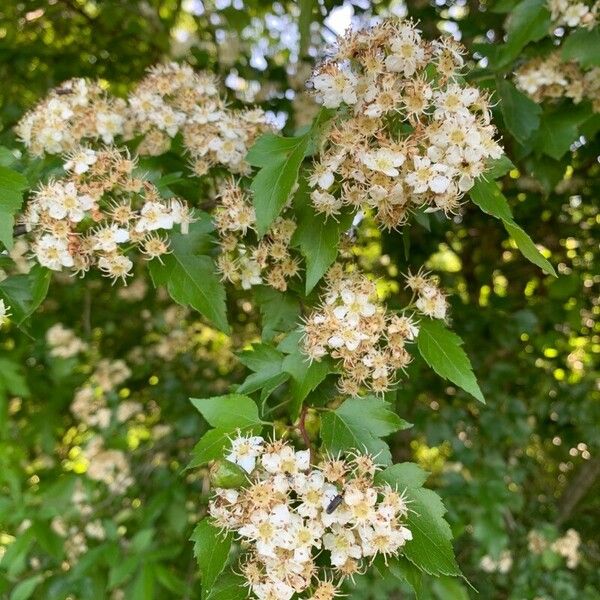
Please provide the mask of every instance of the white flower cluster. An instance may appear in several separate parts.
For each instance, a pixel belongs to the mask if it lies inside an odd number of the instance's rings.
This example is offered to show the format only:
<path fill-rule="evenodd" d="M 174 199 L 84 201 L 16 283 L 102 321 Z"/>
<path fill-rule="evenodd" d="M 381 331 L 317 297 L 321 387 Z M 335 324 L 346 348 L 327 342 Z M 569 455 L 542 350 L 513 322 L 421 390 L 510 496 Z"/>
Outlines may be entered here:
<path fill-rule="evenodd" d="M 600 13 L 600 1 L 596 0 L 590 2 L 586 2 L 578 0 L 548 0 L 548 7 L 551 13 L 552 22 L 556 26 L 565 26 L 570 28 L 583 27 L 591 29 L 596 25 L 599 11 Z"/>
<path fill-rule="evenodd" d="M 336 118 L 309 181 L 314 190 L 311 197 L 316 210 L 327 215 L 335 215 L 345 206 L 374 209 L 377 221 L 387 228 L 397 228 L 406 221 L 411 211 L 416 209 L 441 210 L 448 214 L 456 211 L 464 194 L 471 188 L 475 179 L 485 171 L 488 160 L 501 157 L 502 149 L 495 140 L 496 130 L 492 124 L 488 98 L 479 89 L 462 84 L 459 75 L 464 66 L 463 48 L 450 39 L 444 38 L 431 42 L 423 40 L 420 32 L 411 21 L 386 20 L 380 25 L 348 34 L 341 40 L 333 56 L 319 67 L 310 81 L 318 101 L 326 107 L 338 109 Z"/>
<path fill-rule="evenodd" d="M 267 123 L 266 115 L 261 109 L 237 110 L 228 109 L 219 94 L 219 81 L 212 73 L 196 73 L 189 65 L 171 63 L 152 67 L 146 76 L 128 97 L 130 122 L 128 127 L 131 135 L 145 135 L 138 149 L 139 154 L 159 155 L 168 150 L 172 139 L 177 133 L 182 133 L 184 146 L 191 156 L 193 170 L 198 175 L 204 175 L 212 165 L 222 164 L 232 173 L 249 173 L 250 167 L 245 161 L 245 155 L 258 136 L 271 128 Z"/>
<path fill-rule="evenodd" d="M 303 349 L 311 360 L 318 360 L 328 355 L 340 362 L 342 374 L 338 385 L 343 394 L 358 395 L 364 387 L 376 393 L 383 393 L 394 385 L 397 371 L 406 367 L 412 359 L 405 346 L 415 340 L 418 334 L 418 325 L 410 316 L 386 313 L 385 307 L 378 301 L 375 283 L 359 273 L 346 273 L 338 263 L 327 274 L 327 288 L 322 305 L 307 317 L 303 326 Z M 416 301 L 409 304 L 403 311 L 414 309 L 431 318 L 445 319 L 448 302 L 432 278 L 420 273 L 407 276 L 407 286 L 416 294 Z"/>
<path fill-rule="evenodd" d="M 591 100 L 594 112 L 600 112 L 600 67 L 595 67 L 586 71 L 582 70 L 576 62 L 563 62 L 559 52 L 554 52 L 547 56 L 535 58 L 528 61 L 515 72 L 515 83 L 518 88 L 527 94 L 537 103 L 547 99 L 554 100 L 564 98 L 570 98 L 576 105 L 583 100 Z"/>
<path fill-rule="evenodd" d="M 149 259 L 159 257 L 169 251 L 169 241 L 158 233 L 179 225 L 185 234 L 191 218 L 187 205 L 179 199 L 163 200 L 155 185 L 135 174 L 136 163 L 126 152 L 108 147 L 98 151 L 82 147 L 70 153 L 64 167 L 68 174 L 67 178 L 51 181 L 37 189 L 27 205 L 22 221 L 34 237 L 32 248 L 39 263 L 47 268 L 59 271 L 65 268 L 83 274 L 96 265 L 104 275 L 114 280 L 125 279 L 132 274 L 133 263 L 126 252 L 135 246 Z"/>
<path fill-rule="evenodd" d="M 533 530 L 528 533 L 528 549 L 534 554 L 539 555 L 548 550 L 550 550 L 565 558 L 568 569 L 575 569 L 578 565 L 581 559 L 581 555 L 579 551 L 579 547 L 581 543 L 581 538 L 578 532 L 570 527 L 564 535 L 551 542 L 540 532 Z"/>
<path fill-rule="evenodd" d="M 123 495 L 130 486 L 134 483 L 126 453 L 120 450 L 105 447 L 105 440 L 100 436 L 96 434 L 87 444 L 83 451 L 83 456 L 87 462 L 86 476 L 95 481 L 103 482 L 113 494 Z"/>
<path fill-rule="evenodd" d="M 403 495 L 388 485 L 376 486 L 373 478 L 378 467 L 369 455 L 356 453 L 348 459 L 326 459 L 315 467 L 310 466 L 310 451 L 296 451 L 284 441 L 267 442 L 260 436 L 239 436 L 232 440 L 228 460 L 237 464 L 248 473 L 249 486 L 238 489 L 215 489 L 209 508 L 210 515 L 219 527 L 236 533 L 246 551 L 239 568 L 254 596 L 261 600 L 290 600 L 294 594 L 304 594 L 312 600 L 331 600 L 339 593 L 338 582 L 359 572 L 364 564 L 379 555 L 386 557 L 399 554 L 407 541 L 412 539 L 412 533 L 403 523 L 409 509 Z M 316 558 L 324 549 L 327 555 L 317 565 Z"/>
<path fill-rule="evenodd" d="M 497 572 L 503 574 L 508 573 L 512 567 L 513 563 L 513 558 L 511 552 L 508 550 L 504 550 L 496 560 L 492 556 L 488 555 L 483 556 L 480 561 L 480 566 L 483 571 L 487 573 L 492 573 Z"/>
<path fill-rule="evenodd" d="M 69 515 L 54 516 L 50 525 L 53 532 L 63 538 L 66 557 L 70 564 L 74 565 L 82 555 L 88 551 L 88 541 L 103 541 L 106 537 L 106 531 L 100 519 L 89 520 L 94 510 L 86 492 L 80 481 L 77 481 L 72 493 L 70 505 L 71 510 Z"/>
<path fill-rule="evenodd" d="M 126 119 L 126 101 L 108 95 L 98 83 L 93 83 L 81 78 L 77 78 L 65 82 L 50 92 L 48 96 L 37 105 L 21 119 L 15 129 L 17 135 L 34 156 L 67 152 L 77 147 L 85 140 L 95 140 L 109 144 L 124 133 L 124 126 Z"/>
<path fill-rule="evenodd" d="M 299 259 L 290 253 L 290 241 L 296 229 L 296 223 L 290 218 L 279 217 L 264 236 L 256 243 L 245 240 L 249 231 L 254 230 L 255 220 L 255 211 L 245 191 L 233 180 L 222 186 L 218 199 L 219 203 L 214 212 L 215 227 L 219 233 L 221 252 L 217 262 L 223 279 L 240 285 L 245 290 L 264 283 L 280 291 L 286 291 L 289 279 L 299 275 Z"/>
<path fill-rule="evenodd" d="M 62 358 L 69 358 L 87 350 L 87 344 L 76 335 L 73 330 L 65 327 L 60 323 L 56 323 L 46 331 L 46 342 L 50 348 L 50 356 Z"/>

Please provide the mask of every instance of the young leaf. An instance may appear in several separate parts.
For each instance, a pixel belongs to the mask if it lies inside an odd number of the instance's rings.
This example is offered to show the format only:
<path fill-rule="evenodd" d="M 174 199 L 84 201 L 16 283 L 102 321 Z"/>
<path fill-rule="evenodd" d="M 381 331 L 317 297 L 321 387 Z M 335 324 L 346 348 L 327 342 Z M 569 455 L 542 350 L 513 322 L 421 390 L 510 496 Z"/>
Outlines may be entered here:
<path fill-rule="evenodd" d="M 224 332 L 229 332 L 226 313 L 226 298 L 225 289 L 218 275 L 212 258 L 206 255 L 212 243 L 210 233 L 212 226 L 209 219 L 203 217 L 191 225 L 189 234 L 174 234 L 171 239 L 172 252 L 162 257 L 162 263 L 155 259 L 149 265 L 151 275 L 154 285 L 166 285 L 170 295 L 177 302 L 185 306 L 190 306 L 205 316 Z"/>
<path fill-rule="evenodd" d="M 219 528 L 213 525 L 205 518 L 197 524 L 190 539 L 194 542 L 194 555 L 197 561 L 201 575 L 202 591 L 201 598 L 204 599 L 208 597 L 215 582 L 225 567 L 231 546 L 232 540 L 231 534 L 224 535 Z"/>
<path fill-rule="evenodd" d="M 310 137 L 309 133 L 296 138 L 280 138 L 271 134 L 261 137 L 257 142 L 259 149 L 255 151 L 251 149 L 248 156 L 256 164 L 262 167 L 253 179 L 251 187 L 256 215 L 256 224 L 258 236 L 263 236 L 277 217 L 287 201 L 296 183 L 300 166 L 305 154 Z"/>
<path fill-rule="evenodd" d="M 298 246 L 306 262 L 306 286 L 305 293 L 309 294 L 337 257 L 340 235 L 351 226 L 353 215 L 349 213 L 345 213 L 335 218 L 327 218 L 323 215 L 315 212 L 311 202 L 307 182 L 303 179 L 295 196 L 294 202 L 298 225 L 292 241 Z"/>
<path fill-rule="evenodd" d="M 450 576 L 460 576 L 461 572 L 456 563 L 451 542 L 452 538 L 452 533 L 448 524 L 443 517 L 446 511 L 438 494 L 421 486 L 423 482 L 421 473 L 409 466 L 399 469 L 395 465 L 377 474 L 377 480 L 389 483 L 393 487 L 405 492 L 409 507 L 409 511 L 406 524 L 413 536 L 412 540 L 407 542 L 404 551 L 404 556 L 419 569 L 435 576 L 445 575 Z"/>
<path fill-rule="evenodd" d="M 268 341 L 272 340 L 276 333 L 286 333 L 295 328 L 297 324 L 300 311 L 300 305 L 297 299 L 290 294 L 285 294 L 267 286 L 259 286 L 254 288 L 256 300 L 259 306 L 262 319 L 262 341 Z"/>
<path fill-rule="evenodd" d="M 292 400 L 290 411 L 290 416 L 293 421 L 298 418 L 303 402 L 310 392 L 314 390 L 325 378 L 332 370 L 332 363 L 326 358 L 319 361 L 309 361 L 304 353 L 297 347 L 295 352 L 285 357 L 282 364 L 283 370 L 291 375 L 292 379 L 290 387 L 290 393 Z"/>
<path fill-rule="evenodd" d="M 407 488 L 406 494 L 410 509 L 406 524 L 413 534 L 413 539 L 406 545 L 404 555 L 417 567 L 432 575 L 460 576 L 461 572 L 455 560 L 451 542 L 452 534 L 449 526 L 443 517 L 446 511 L 439 496 L 433 491 L 423 488 Z"/>
<path fill-rule="evenodd" d="M 0 240 L 7 249 L 11 249 L 13 244 L 14 214 L 21 208 L 23 192 L 28 186 L 28 181 L 22 174 L 5 166 L 0 166 Z"/>
<path fill-rule="evenodd" d="M 350 398 L 335 410 L 323 413 L 321 420 L 321 438 L 326 449 L 335 454 L 352 449 L 368 452 L 376 456 L 378 463 L 388 465 L 392 463 L 391 454 L 387 445 L 381 438 L 411 426 L 397 415 L 384 400 L 373 396 L 368 396 L 361 398 Z"/>
<path fill-rule="evenodd" d="M 589 30 L 583 27 L 578 27 L 567 37 L 561 47 L 562 51 L 562 57 L 564 61 L 576 60 L 584 68 L 588 68 L 596 66 L 600 66 L 600 28 Z"/>
<path fill-rule="evenodd" d="M 459 336 L 447 329 L 440 320 L 425 319 L 420 322 L 420 329 L 417 341 L 419 352 L 427 364 L 440 376 L 451 381 L 469 393 L 484 404 L 485 400 L 474 375 L 471 364 L 465 352 L 461 347 L 463 342 Z"/>
<path fill-rule="evenodd" d="M 507 201 L 496 182 L 478 178 L 470 192 L 471 200 L 485 212 L 501 220 L 506 230 L 515 241 L 523 256 L 538 266 L 546 273 L 556 277 L 556 273 L 553 267 L 541 254 L 527 233 L 515 223 Z"/>
<path fill-rule="evenodd" d="M 502 193 L 497 183 L 493 181 L 489 181 L 480 177 L 475 182 L 469 193 L 472 201 L 484 212 L 501 220 L 512 221 L 513 217 L 510 207 L 506 198 Z"/>
<path fill-rule="evenodd" d="M 8 277 L 0 282 L 0 298 L 4 300 L 10 306 L 14 321 L 18 324 L 23 323 L 38 307 L 47 295 L 49 285 L 51 278 L 51 271 L 39 265 L 35 265 L 28 274 L 19 274 Z"/>
<path fill-rule="evenodd" d="M 238 428 L 250 428 L 262 425 L 258 412 L 257 406 L 250 397 L 239 394 L 231 394 L 224 396 L 220 396 L 203 399 L 191 399 L 192 404 L 196 407 L 208 423 L 213 427 L 234 430 Z"/>
<path fill-rule="evenodd" d="M 557 277 L 556 271 L 549 261 L 545 258 L 542 255 L 526 232 L 514 222 L 504 221 L 505 228 L 517 245 L 522 254 L 530 261 L 538 266 L 547 274 Z"/>
<path fill-rule="evenodd" d="M 497 89 L 500 99 L 500 107 L 506 126 L 516 140 L 522 144 L 526 142 L 539 127 L 541 111 L 540 106 L 519 90 L 510 82 L 506 80 L 500 80 L 497 84 Z"/>

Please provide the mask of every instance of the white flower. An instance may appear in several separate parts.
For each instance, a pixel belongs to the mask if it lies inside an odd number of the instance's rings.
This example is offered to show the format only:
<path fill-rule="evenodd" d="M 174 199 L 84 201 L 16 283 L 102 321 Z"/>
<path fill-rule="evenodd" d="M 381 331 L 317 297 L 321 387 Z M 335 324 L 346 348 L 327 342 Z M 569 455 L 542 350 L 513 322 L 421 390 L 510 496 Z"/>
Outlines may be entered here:
<path fill-rule="evenodd" d="M 359 559 L 362 557 L 362 553 L 361 546 L 358 544 L 353 530 L 345 528 L 337 524 L 332 526 L 330 533 L 326 533 L 323 537 L 323 547 L 331 552 L 331 562 L 332 566 L 341 567 L 347 562 L 348 558 Z"/>
<path fill-rule="evenodd" d="M 93 249 L 105 252 L 114 252 L 117 248 L 117 244 L 126 242 L 129 238 L 129 233 L 127 229 L 121 228 L 116 224 L 112 224 L 99 229 L 94 233 L 93 238 L 94 242 Z"/>
<path fill-rule="evenodd" d="M 72 267 L 74 263 L 73 257 L 71 255 L 68 248 L 68 241 L 49 234 L 45 234 L 34 243 L 34 251 L 40 264 L 50 269 L 59 271 L 64 267 Z"/>
<path fill-rule="evenodd" d="M 336 318 L 341 321 L 346 325 L 350 327 L 357 327 L 361 317 L 370 317 L 374 315 L 376 311 L 376 306 L 369 301 L 369 297 L 365 294 L 358 294 L 346 288 L 340 292 L 343 305 L 336 307 L 333 312 Z"/>
<path fill-rule="evenodd" d="M 248 290 L 254 285 L 260 285 L 262 282 L 260 265 L 255 261 L 245 257 L 240 257 L 240 270 L 241 286 L 244 290 Z"/>
<path fill-rule="evenodd" d="M 414 169 L 408 172 L 405 179 L 407 184 L 411 187 L 415 193 L 423 193 L 430 190 L 436 193 L 442 193 L 446 191 L 450 185 L 451 181 L 445 174 L 448 170 L 447 166 L 439 163 L 432 164 L 431 160 L 426 157 L 414 157 Z"/>
<path fill-rule="evenodd" d="M 247 472 L 250 473 L 255 469 L 256 459 L 262 453 L 264 440 L 261 436 L 240 436 L 231 440 L 231 452 L 225 456 L 225 459 L 238 465 Z"/>
<path fill-rule="evenodd" d="M 340 70 L 335 73 L 322 73 L 313 77 L 312 82 L 320 100 L 325 107 L 330 108 L 337 108 L 343 103 L 353 106 L 357 101 L 356 89 L 357 81 L 357 77 L 350 71 L 344 71 Z"/>
<path fill-rule="evenodd" d="M 78 191 L 74 182 L 68 182 L 61 191 L 48 197 L 47 199 L 48 213 L 54 219 L 61 220 L 66 218 L 73 222 L 80 222 L 84 218 L 86 210 L 90 210 L 94 204 L 93 199 L 87 195 L 78 195 Z"/>
<path fill-rule="evenodd" d="M 142 208 L 140 212 L 140 217 L 136 224 L 135 230 L 138 232 L 151 231 L 159 229 L 171 229 L 173 226 L 173 215 L 169 209 L 159 202 L 147 201 Z"/>
<path fill-rule="evenodd" d="M 360 159 L 362 163 L 366 165 L 369 169 L 383 173 L 391 177 L 398 176 L 399 172 L 396 167 L 402 166 L 405 160 L 405 156 L 400 152 L 394 151 L 387 148 L 380 148 L 374 151 L 361 153 Z"/>
<path fill-rule="evenodd" d="M 379 553 L 386 555 L 397 553 L 398 549 L 408 541 L 412 539 L 412 532 L 407 528 L 403 526 L 393 526 L 389 523 L 386 522 L 382 523 L 377 523 L 373 526 L 363 526 L 358 529 L 364 556 L 373 556 Z"/>
<path fill-rule="evenodd" d="M 307 471 L 310 467 L 310 453 L 308 450 L 295 452 L 290 446 L 285 446 L 277 452 L 265 452 L 261 458 L 262 465 L 267 472 L 274 474 L 284 474 L 295 475 L 303 471 Z"/>
<path fill-rule="evenodd" d="M 89 170 L 90 166 L 94 164 L 97 160 L 97 156 L 94 150 L 87 148 L 81 148 L 68 156 L 68 160 L 63 165 L 65 170 L 74 171 L 77 175 L 81 175 Z"/>
<path fill-rule="evenodd" d="M 333 348 L 338 349 L 344 347 L 353 353 L 359 346 L 362 341 L 369 337 L 365 334 L 352 327 L 348 326 L 340 329 L 339 331 L 328 339 L 328 344 Z"/>
<path fill-rule="evenodd" d="M 99 112 L 96 116 L 96 127 L 99 135 L 102 139 L 104 143 L 108 144 L 113 142 L 116 136 L 122 134 L 123 130 L 124 117 L 116 113 L 110 112 L 112 113 Z"/>

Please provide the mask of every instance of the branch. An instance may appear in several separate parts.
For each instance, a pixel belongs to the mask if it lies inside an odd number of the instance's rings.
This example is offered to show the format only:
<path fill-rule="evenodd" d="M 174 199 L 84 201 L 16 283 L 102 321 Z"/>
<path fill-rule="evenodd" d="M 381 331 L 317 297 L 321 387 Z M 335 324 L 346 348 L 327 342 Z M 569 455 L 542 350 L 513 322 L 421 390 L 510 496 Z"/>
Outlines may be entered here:
<path fill-rule="evenodd" d="M 600 475 L 600 455 L 585 464 L 579 471 L 562 494 L 558 504 L 559 515 L 556 521 L 558 526 L 568 520 L 572 514 L 576 506 L 593 485 Z"/>

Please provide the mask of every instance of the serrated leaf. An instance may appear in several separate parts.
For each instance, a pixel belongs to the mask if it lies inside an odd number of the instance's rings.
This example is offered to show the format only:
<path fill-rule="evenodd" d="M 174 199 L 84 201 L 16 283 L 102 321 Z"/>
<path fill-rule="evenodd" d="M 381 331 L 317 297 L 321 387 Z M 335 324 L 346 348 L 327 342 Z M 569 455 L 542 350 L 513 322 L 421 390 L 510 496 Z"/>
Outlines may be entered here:
<path fill-rule="evenodd" d="M 428 477 L 428 473 L 415 463 L 405 462 L 395 464 L 376 474 L 375 481 L 379 486 L 383 483 L 389 483 L 393 488 L 397 486 L 400 490 L 406 487 L 420 487 L 424 484 Z"/>
<path fill-rule="evenodd" d="M 190 399 L 193 404 L 212 427 L 232 430 L 257 426 L 262 424 L 258 414 L 258 410 L 254 401 L 247 396 L 239 394 L 229 394 L 229 395 L 213 397 L 204 399 Z"/>
<path fill-rule="evenodd" d="M 188 469 L 195 468 L 223 457 L 223 449 L 227 447 L 231 436 L 235 430 L 215 428 L 206 432 L 197 443 L 192 450 L 192 458 L 186 467 Z"/>
<path fill-rule="evenodd" d="M 588 68 L 596 66 L 600 66 L 600 29 L 596 27 L 595 29 L 589 30 L 583 27 L 577 27 L 565 40 L 561 47 L 561 55 L 564 61 L 575 60 L 583 67 Z"/>
<path fill-rule="evenodd" d="M 226 571 L 217 581 L 210 592 L 207 600 L 243 600 L 248 597 L 249 593 L 246 580 L 244 578 L 229 571 Z"/>
<path fill-rule="evenodd" d="M 259 306 L 262 319 L 262 337 L 263 341 L 270 341 L 274 337 L 276 333 L 285 333 L 295 328 L 297 324 L 300 311 L 300 305 L 297 299 L 290 294 L 283 293 L 266 286 L 259 286 L 254 288 L 256 300 Z"/>
<path fill-rule="evenodd" d="M 500 107 L 504 120 L 506 126 L 516 140 L 522 144 L 526 142 L 538 128 L 540 123 L 541 107 L 522 92 L 517 89 L 512 83 L 506 80 L 502 80 L 497 82 L 497 89 L 500 99 Z"/>
<path fill-rule="evenodd" d="M 213 585 L 225 567 L 231 546 L 232 540 L 232 534 L 224 535 L 219 528 L 212 524 L 205 518 L 197 524 L 190 539 L 194 542 L 194 555 L 198 564 L 201 576 L 202 590 L 201 595 L 202 599 L 207 598 L 212 590 Z"/>
<path fill-rule="evenodd" d="M 440 320 L 425 319 L 421 321 L 417 344 L 419 351 L 424 360 L 437 374 L 462 388 L 482 403 L 486 402 L 478 385 L 469 359 L 461 346 L 463 342 L 459 336 L 447 329 Z"/>
<path fill-rule="evenodd" d="M 407 488 L 406 495 L 410 508 L 406 524 L 413 534 L 413 539 L 404 546 L 404 556 L 420 569 L 434 576 L 444 575 L 453 576 L 460 576 L 461 572 L 455 560 L 451 542 L 452 534 L 450 527 L 443 517 L 446 511 L 439 495 L 429 489 L 421 488 Z"/>
<path fill-rule="evenodd" d="M 23 197 L 23 192 L 28 186 L 28 181 L 22 174 L 7 167 L 0 165 L 0 241 L 4 244 L 7 249 L 11 249 L 13 244 L 14 214 L 21 208 Z"/>
<path fill-rule="evenodd" d="M 296 138 L 280 138 L 267 133 L 267 141 L 263 135 L 256 143 L 260 150 L 253 153 L 251 148 L 249 157 L 262 166 L 261 170 L 254 176 L 251 186 L 256 217 L 256 226 L 258 235 L 263 236 L 277 217 L 288 200 L 297 180 L 299 169 L 307 148 L 310 137 L 309 133 Z"/>
<path fill-rule="evenodd" d="M 504 220 L 512 221 L 513 217 L 509 204 L 496 182 L 486 180 L 480 177 L 475 182 L 469 193 L 472 200 L 482 211 L 499 219 Z"/>
<path fill-rule="evenodd" d="M 571 108 L 567 111 L 559 111 L 549 114 L 543 115 L 538 131 L 533 141 L 533 145 L 537 152 L 551 157 L 557 160 L 561 159 L 569 150 L 571 146 L 579 137 L 579 127 L 593 114 L 589 105 L 581 105 Z"/>
<path fill-rule="evenodd" d="M 331 371 L 333 367 L 330 361 L 326 359 L 310 362 L 305 354 L 296 346 L 296 351 L 285 357 L 282 363 L 283 370 L 291 375 L 292 379 L 290 387 L 290 394 L 292 398 L 292 402 L 290 408 L 290 415 L 292 420 L 298 419 L 303 402 L 310 392 L 314 390 L 325 378 Z"/>
<path fill-rule="evenodd" d="M 18 325 L 24 322 L 38 307 L 47 295 L 49 285 L 51 278 L 51 271 L 39 265 L 35 265 L 28 274 L 19 274 L 8 277 L 0 282 L 0 298 L 4 300 L 11 308 L 11 312 L 14 320 Z"/>
<path fill-rule="evenodd" d="M 503 176 L 511 170 L 516 168 L 510 159 L 504 154 L 500 158 L 491 160 L 486 166 L 484 176 L 486 180 L 494 180 Z"/>
<path fill-rule="evenodd" d="M 513 9 L 509 13 L 506 23 L 507 38 L 505 44 L 499 48 L 499 60 L 497 66 L 501 67 L 507 65 L 519 56 L 522 49 L 530 42 L 539 40 L 549 33 L 551 22 L 551 17 L 546 0 L 523 0 Z"/>
<path fill-rule="evenodd" d="M 292 240 L 293 244 L 298 246 L 306 262 L 306 284 L 305 293 L 309 294 L 336 259 L 338 252 L 338 246 L 341 234 L 351 226 L 353 217 L 351 213 L 345 212 L 335 218 L 327 218 L 323 215 L 315 212 L 311 202 L 307 182 L 303 179 L 294 199 L 294 204 L 298 226 Z"/>
<path fill-rule="evenodd" d="M 321 438 L 326 449 L 335 454 L 353 449 L 365 451 L 377 456 L 377 462 L 386 465 L 391 464 L 391 454 L 387 445 L 381 438 L 411 426 L 390 409 L 390 405 L 383 400 L 372 396 L 367 396 L 363 398 L 349 398 L 337 410 L 324 412 L 321 417 Z"/>
<path fill-rule="evenodd" d="M 541 268 L 547 274 L 557 277 L 556 271 L 550 262 L 542 255 L 526 232 L 519 226 L 513 222 L 512 223 L 505 221 L 504 224 L 507 231 L 513 239 L 521 252 L 527 259 Z"/>

